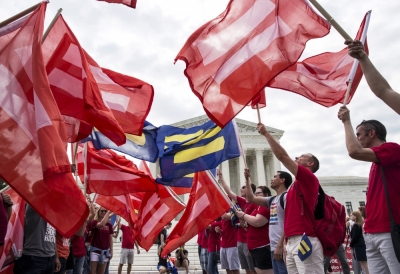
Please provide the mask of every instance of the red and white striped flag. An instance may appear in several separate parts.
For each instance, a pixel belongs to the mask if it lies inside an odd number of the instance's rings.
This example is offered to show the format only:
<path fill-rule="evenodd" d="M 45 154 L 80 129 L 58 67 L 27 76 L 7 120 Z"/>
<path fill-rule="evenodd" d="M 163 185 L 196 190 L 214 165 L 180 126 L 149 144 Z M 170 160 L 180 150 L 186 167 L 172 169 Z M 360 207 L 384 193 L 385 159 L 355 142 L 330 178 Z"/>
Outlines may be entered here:
<path fill-rule="evenodd" d="M 264 88 L 271 79 L 298 60 L 308 40 L 324 36 L 329 33 L 330 25 L 312 10 L 306 0 L 231 0 L 226 10 L 221 15 L 205 24 L 190 36 L 176 58 L 185 61 L 186 65 L 185 74 L 188 78 L 192 90 L 202 103 L 207 114 L 218 126 L 223 127 L 231 120 Z"/>
<path fill-rule="evenodd" d="M 345 102 L 344 101 L 349 81 L 352 81 L 351 89 L 346 103 L 349 103 L 354 94 L 363 75 L 361 68 L 357 60 L 349 56 L 346 47 L 338 52 L 329 52 L 310 57 L 289 67 L 278 75 L 268 83 L 269 87 L 277 88 L 287 90 L 303 96 L 310 100 L 322 105 L 326 107 L 330 107 L 336 104 Z M 368 12 L 363 19 L 356 37 L 357 40 L 365 41 L 365 49 L 368 54 L 368 47 L 366 41 L 366 33 L 368 26 L 369 18 L 372 13 Z"/>
<path fill-rule="evenodd" d="M 183 214 L 178 223 L 168 237 L 167 236 L 166 245 L 162 252 L 162 256 L 165 256 L 180 246 L 188 241 L 209 225 L 213 221 L 219 217 L 230 208 L 230 204 L 226 196 L 216 184 L 215 179 L 209 170 L 195 173 L 195 175 L 192 188 L 185 212 Z"/>
<path fill-rule="evenodd" d="M 65 146 L 66 138 L 64 123 L 50 89 L 45 68 L 41 47 L 41 41 L 43 32 L 46 3 L 42 3 L 26 20 L 18 30 L 0 38 L 0 125 L 0 175 L 22 198 L 34 208 L 37 213 L 66 237 L 73 235 L 82 225 L 88 215 L 89 211 L 85 198 L 72 177 L 70 165 Z M 11 40 L 9 35 L 14 35 Z"/>
<path fill-rule="evenodd" d="M 0 273 L 7 273 L 5 269 L 12 268 L 11 264 L 15 261 L 15 259 L 22 256 L 23 244 L 24 219 L 25 211 L 25 202 L 14 190 L 10 188 L 3 193 L 10 195 L 12 200 L 13 200 L 12 213 L 8 223 L 7 232 L 0 256 Z"/>
<path fill-rule="evenodd" d="M 127 6 L 132 8 L 136 8 L 137 0 L 98 0 L 96 1 L 101 1 L 111 3 L 116 3 L 123 4 Z"/>
<path fill-rule="evenodd" d="M 180 213 L 185 207 L 183 203 L 171 193 L 167 186 L 157 185 L 157 192 L 151 193 L 146 193 L 144 197 L 139 211 L 138 222 L 134 229 L 136 239 L 141 247 L 148 251 L 153 244 L 160 231 Z"/>

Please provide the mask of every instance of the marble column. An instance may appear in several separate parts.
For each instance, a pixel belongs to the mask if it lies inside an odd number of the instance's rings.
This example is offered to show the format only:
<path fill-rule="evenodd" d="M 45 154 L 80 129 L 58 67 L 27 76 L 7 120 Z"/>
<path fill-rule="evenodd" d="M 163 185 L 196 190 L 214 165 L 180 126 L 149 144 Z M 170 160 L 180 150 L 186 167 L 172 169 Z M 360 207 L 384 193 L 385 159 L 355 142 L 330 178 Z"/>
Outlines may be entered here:
<path fill-rule="evenodd" d="M 243 176 L 245 166 L 244 157 L 246 157 L 246 150 L 243 149 L 243 156 L 240 156 L 239 159 L 239 183 L 243 181 L 244 182 L 244 174 Z M 243 180 L 242 179 L 243 177 Z"/>
<path fill-rule="evenodd" d="M 267 185 L 267 183 L 265 177 L 264 165 L 263 158 L 263 150 L 261 149 L 257 149 L 256 151 L 255 149 L 256 157 L 256 165 L 257 175 L 258 185 Z"/>
<path fill-rule="evenodd" d="M 229 160 L 225 160 L 227 161 L 222 162 L 221 166 L 222 168 L 222 174 L 226 183 L 231 187 L 232 187 L 230 181 L 230 175 L 229 164 Z"/>

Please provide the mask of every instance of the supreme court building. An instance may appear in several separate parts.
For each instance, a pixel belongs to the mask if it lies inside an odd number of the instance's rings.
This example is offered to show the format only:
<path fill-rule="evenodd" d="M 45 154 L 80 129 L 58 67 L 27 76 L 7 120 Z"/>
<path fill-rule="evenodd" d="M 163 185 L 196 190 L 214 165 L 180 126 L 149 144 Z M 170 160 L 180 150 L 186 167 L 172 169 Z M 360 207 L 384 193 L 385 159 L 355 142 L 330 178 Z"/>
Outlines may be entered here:
<path fill-rule="evenodd" d="M 251 172 L 252 178 L 252 182 L 256 185 L 265 185 L 270 187 L 270 182 L 276 172 L 282 169 L 281 164 L 273 154 L 264 136 L 260 135 L 257 130 L 257 124 L 252 122 L 236 118 L 236 121 L 247 165 Z M 346 207 L 348 213 L 354 210 L 357 210 L 360 205 L 365 205 L 365 191 L 368 181 L 368 177 L 342 176 L 333 176 L 331 177 L 318 177 L 322 187 L 327 194 L 332 196 Z M 234 192 L 240 194 L 240 188 L 244 183 L 244 172 L 245 164 L 244 157 L 240 157 L 231 159 L 222 163 L 221 170 L 226 181 Z M 210 119 L 204 115 L 172 124 L 172 126 L 187 128 L 202 125 Z M 266 126 L 267 129 L 278 142 L 285 132 L 282 130 Z M 150 163 L 150 169 L 154 177 L 160 173 L 158 162 L 154 163 Z M 187 202 L 188 195 L 184 195 L 183 199 Z M 272 190 L 274 196 L 274 191 Z"/>

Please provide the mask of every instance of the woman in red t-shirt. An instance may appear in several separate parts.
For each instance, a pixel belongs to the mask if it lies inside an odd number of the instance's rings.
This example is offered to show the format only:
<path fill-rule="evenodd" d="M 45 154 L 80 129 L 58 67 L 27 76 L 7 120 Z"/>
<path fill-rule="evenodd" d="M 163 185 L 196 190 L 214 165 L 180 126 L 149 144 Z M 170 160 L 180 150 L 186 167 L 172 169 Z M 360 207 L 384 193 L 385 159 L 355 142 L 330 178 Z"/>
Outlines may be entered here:
<path fill-rule="evenodd" d="M 100 207 L 96 213 L 95 218 L 89 225 L 89 229 L 92 239 L 91 238 L 90 250 L 91 274 L 103 274 L 105 270 L 108 261 L 111 260 L 113 252 L 112 238 L 113 234 L 113 230 L 112 226 L 109 222 L 112 212 L 108 211 L 104 208 Z"/>
<path fill-rule="evenodd" d="M 249 214 L 237 210 L 236 215 L 241 219 L 248 223 L 247 238 L 247 244 L 249 251 L 253 258 L 255 269 L 258 274 L 266 274 L 273 273 L 270 247 L 269 232 L 269 224 L 270 212 L 268 208 L 264 206 L 258 206 Z M 259 197 L 263 196 L 267 197 L 271 195 L 269 188 L 265 186 L 258 186 L 254 194 Z M 250 173 L 248 169 L 245 170 L 246 186 L 249 190 L 251 184 L 250 179 Z"/>

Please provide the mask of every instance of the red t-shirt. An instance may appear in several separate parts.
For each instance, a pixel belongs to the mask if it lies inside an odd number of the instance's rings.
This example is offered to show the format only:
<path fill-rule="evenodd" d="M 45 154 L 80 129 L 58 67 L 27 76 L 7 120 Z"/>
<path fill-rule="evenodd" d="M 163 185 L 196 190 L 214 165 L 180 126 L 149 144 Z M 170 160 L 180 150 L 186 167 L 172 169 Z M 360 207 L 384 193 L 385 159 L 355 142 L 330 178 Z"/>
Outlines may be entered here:
<path fill-rule="evenodd" d="M 199 232 L 201 233 L 198 233 L 197 238 L 197 244 L 201 246 L 203 238 L 203 232 Z"/>
<path fill-rule="evenodd" d="M 120 228 L 123 233 L 122 238 L 122 248 L 130 249 L 134 249 L 134 241 L 131 229 L 127 226 L 123 225 L 121 225 L 121 228 Z"/>
<path fill-rule="evenodd" d="M 317 201 L 319 186 L 319 182 L 316 176 L 308 169 L 302 166 L 298 165 L 298 170 L 295 182 L 293 184 L 289 189 L 287 193 L 287 200 L 285 210 L 285 215 L 284 230 L 287 238 L 305 233 L 307 236 L 316 237 L 316 235 L 313 224 L 314 218 L 314 212 Z M 301 190 L 303 197 L 304 215 L 301 215 L 302 204 L 300 198 L 297 188 Z"/>
<path fill-rule="evenodd" d="M 211 230 L 207 230 L 208 236 L 208 252 L 215 252 L 219 250 L 220 244 L 220 236 L 222 236 L 218 233 L 216 233 L 214 229 L 209 229 Z"/>
<path fill-rule="evenodd" d="M 221 248 L 225 248 L 236 247 L 237 245 L 237 232 L 236 228 L 232 225 L 231 220 L 221 220 L 221 221 L 213 223 L 212 226 L 213 228 L 217 227 L 217 226 L 221 228 L 222 231 L 221 236 L 221 240 L 220 244 Z"/>
<path fill-rule="evenodd" d="M 56 243 L 58 256 L 62 258 L 67 259 L 69 255 L 70 250 L 69 245 L 69 239 L 62 236 L 61 234 L 57 233 L 56 234 Z"/>
<path fill-rule="evenodd" d="M 98 221 L 97 220 L 93 220 L 90 224 L 91 234 L 92 232 L 92 237 L 91 246 L 98 248 L 102 250 L 106 250 L 110 248 L 110 235 L 113 234 L 113 231 L 111 223 L 106 223 L 105 227 L 99 228 L 95 227 L 98 223 Z"/>
<path fill-rule="evenodd" d="M 200 233 L 202 233 L 202 238 L 201 247 L 207 249 L 208 249 L 208 237 L 204 234 L 206 233 L 205 231 L 207 230 L 204 230 Z"/>
<path fill-rule="evenodd" d="M 392 210 L 396 223 L 400 223 L 400 204 L 397 200 L 400 196 L 400 145 L 395 143 L 385 143 L 380 146 L 371 148 L 379 159 L 380 163 L 372 163 L 370 171 L 367 195 L 366 212 L 366 217 L 364 229 L 366 233 L 381 233 L 390 232 L 390 220 L 387 202 L 385 195 L 380 167 L 383 166 L 384 170 L 387 187 Z"/>
<path fill-rule="evenodd" d="M 0 194 L 0 244 L 4 244 L 4 239 L 7 233 L 8 221 L 8 212 L 6 207 L 4 204 L 2 196 Z"/>
<path fill-rule="evenodd" d="M 73 236 L 72 238 L 73 256 L 77 258 L 84 257 L 86 252 L 86 250 L 84 242 L 84 237 L 82 236 Z"/>
<path fill-rule="evenodd" d="M 248 226 L 247 237 L 247 245 L 249 250 L 250 250 L 268 245 L 270 243 L 269 236 L 269 223 L 267 222 L 264 226 L 258 227 L 254 227 L 250 225 Z M 258 214 L 264 216 L 268 221 L 270 217 L 270 211 L 267 207 L 263 206 L 259 206 L 248 215 L 255 216 Z"/>
<path fill-rule="evenodd" d="M 245 198 L 238 196 L 237 197 L 237 204 L 240 206 L 241 210 L 247 214 L 250 214 L 257 206 L 257 205 L 247 202 Z M 247 232 L 244 228 L 240 227 L 237 230 L 237 242 L 239 242 L 246 243 L 247 241 L 247 235 L 246 237 Z"/>

